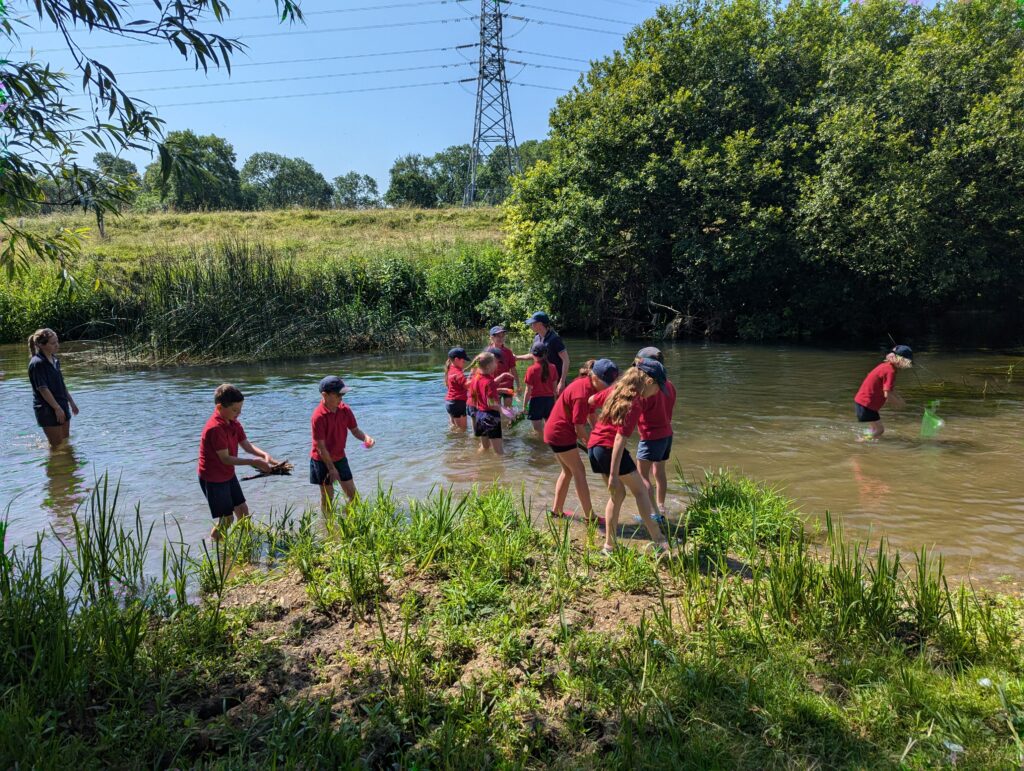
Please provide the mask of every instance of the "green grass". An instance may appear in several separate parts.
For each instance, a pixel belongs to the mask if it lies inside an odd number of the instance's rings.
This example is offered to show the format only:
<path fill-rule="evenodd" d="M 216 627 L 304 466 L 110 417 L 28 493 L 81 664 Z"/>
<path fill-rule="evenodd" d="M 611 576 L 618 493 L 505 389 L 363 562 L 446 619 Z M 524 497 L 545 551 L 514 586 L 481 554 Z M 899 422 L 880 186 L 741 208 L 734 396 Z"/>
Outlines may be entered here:
<path fill-rule="evenodd" d="M 225 545 L 195 554 L 171 538 L 161 575 L 144 577 L 141 563 L 150 535 L 135 518 L 118 513 L 116 496 L 100 483 L 59 560 L 44 566 L 40 548 L 8 549 L 0 563 L 0 765 L 41 766 L 528 768 L 808 767 L 1009 768 L 1024 763 L 1024 673 L 1020 601 L 946 583 L 939 560 L 924 552 L 906 563 L 884 544 L 869 551 L 831 524 L 816 548 L 795 525 L 797 515 L 774 492 L 737 477 L 713 475 L 697 498 L 708 514 L 679 556 L 662 564 L 633 548 L 603 559 L 597 533 L 569 531 L 566 521 L 532 521 L 522 502 L 501 488 L 459 498 L 443 492 L 403 505 L 384 492 L 327 516 L 290 513 L 234 529 Z M 740 544 L 740 571 L 705 557 L 723 542 Z M 740 512 L 767 512 L 778 526 L 759 532 Z M 706 525 L 717 508 L 740 532 Z"/>

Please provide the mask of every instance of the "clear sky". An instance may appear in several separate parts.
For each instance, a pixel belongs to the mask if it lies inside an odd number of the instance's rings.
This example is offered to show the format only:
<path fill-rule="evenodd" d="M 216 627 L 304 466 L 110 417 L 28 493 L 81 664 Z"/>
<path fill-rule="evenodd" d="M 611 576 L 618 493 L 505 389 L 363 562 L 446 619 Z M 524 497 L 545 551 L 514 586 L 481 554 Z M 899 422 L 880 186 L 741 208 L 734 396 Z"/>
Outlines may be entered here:
<path fill-rule="evenodd" d="M 455 49 L 479 40 L 479 0 L 301 0 L 305 25 L 282 25 L 273 17 L 273 0 L 233 0 L 233 18 L 223 25 L 209 24 L 249 45 L 247 53 L 235 59 L 233 72 L 196 73 L 167 45 L 135 44 L 103 34 L 78 36 L 88 52 L 112 68 L 127 91 L 153 104 L 168 130 L 185 129 L 220 135 L 233 143 L 239 165 L 253 152 L 270 151 L 308 160 L 328 178 L 353 170 L 375 176 L 383 193 L 393 159 L 410 152 L 428 154 L 472 139 L 475 82 L 452 82 L 475 77 L 477 48 Z M 548 133 L 547 117 L 558 96 L 574 84 L 589 62 L 620 48 L 623 35 L 657 9 L 656 0 L 528 0 L 506 3 L 509 17 L 505 22 L 505 44 L 510 49 L 507 76 L 521 85 L 509 86 L 517 140 L 540 139 Z M 44 26 L 23 34 L 21 50 L 35 48 L 37 58 L 58 67 L 67 67 L 71 59 L 59 50 L 60 38 Z M 7 0 L 8 15 L 27 19 L 28 0 Z M 152 3 L 132 0 L 138 18 L 154 18 Z M 142 169 L 151 159 L 143 153 L 125 154 Z M 82 96 L 67 100 L 78 107 L 88 104 Z M 22 58 L 16 48 L 8 58 Z"/>

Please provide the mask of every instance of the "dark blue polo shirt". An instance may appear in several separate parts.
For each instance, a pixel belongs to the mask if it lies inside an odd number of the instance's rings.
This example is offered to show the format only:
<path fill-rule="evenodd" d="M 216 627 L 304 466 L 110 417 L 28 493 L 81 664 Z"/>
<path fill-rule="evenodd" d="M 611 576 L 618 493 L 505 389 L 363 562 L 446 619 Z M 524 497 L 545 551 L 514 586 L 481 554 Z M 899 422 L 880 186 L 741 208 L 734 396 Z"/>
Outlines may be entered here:
<path fill-rule="evenodd" d="M 543 343 L 547 348 L 547 353 L 548 361 L 553 364 L 558 372 L 559 379 L 562 375 L 563 362 L 559 353 L 567 349 L 560 337 L 554 330 L 549 328 L 543 338 L 539 334 L 535 334 L 534 343 Z"/>
<path fill-rule="evenodd" d="M 54 398 L 62 408 L 69 403 L 68 392 L 60 368 L 60 361 L 55 356 L 53 364 L 42 354 L 34 354 L 30 360 L 28 370 L 29 378 L 33 388 L 34 402 L 35 407 L 48 406 L 39 393 L 40 388 L 49 388 Z"/>

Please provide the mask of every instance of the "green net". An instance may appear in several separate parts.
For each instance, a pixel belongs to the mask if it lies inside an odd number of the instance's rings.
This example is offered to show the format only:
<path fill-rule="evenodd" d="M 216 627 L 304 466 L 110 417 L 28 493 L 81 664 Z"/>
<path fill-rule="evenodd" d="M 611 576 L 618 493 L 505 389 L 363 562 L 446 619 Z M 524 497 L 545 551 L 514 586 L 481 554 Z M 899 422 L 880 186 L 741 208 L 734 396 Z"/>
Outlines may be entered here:
<path fill-rule="evenodd" d="M 927 438 L 936 436 L 945 424 L 944 420 L 937 415 L 936 410 L 940 403 L 937 399 L 929 403 L 925 410 L 922 418 L 921 431 L 921 436 Z"/>

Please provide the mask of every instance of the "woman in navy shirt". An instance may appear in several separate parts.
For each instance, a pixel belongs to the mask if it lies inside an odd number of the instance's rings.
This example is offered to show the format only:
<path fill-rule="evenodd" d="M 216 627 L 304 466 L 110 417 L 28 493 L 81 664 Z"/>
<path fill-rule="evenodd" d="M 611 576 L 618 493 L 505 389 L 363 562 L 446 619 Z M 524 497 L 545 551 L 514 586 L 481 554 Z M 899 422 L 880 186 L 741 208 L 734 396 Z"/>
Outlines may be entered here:
<path fill-rule="evenodd" d="M 554 388 L 556 397 L 565 386 L 565 382 L 569 371 L 569 357 L 565 345 L 557 333 L 551 327 L 551 320 L 545 312 L 535 312 L 525 323 L 535 333 L 534 344 L 542 343 L 546 346 L 548 361 L 556 367 L 558 378 Z M 533 361 L 533 354 L 518 355 L 515 359 Z"/>
<path fill-rule="evenodd" d="M 44 328 L 36 331 L 27 339 L 31 357 L 28 369 L 29 378 L 33 388 L 33 404 L 38 425 L 42 427 L 52 448 L 57 447 L 69 438 L 71 415 L 79 415 L 79 408 L 66 387 L 56 354 L 59 349 L 59 339 L 53 330 Z"/>

